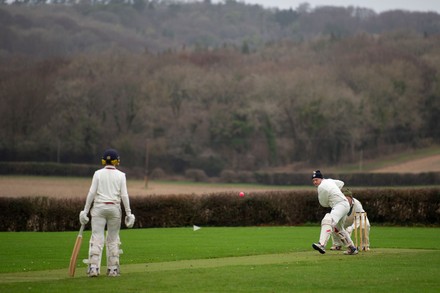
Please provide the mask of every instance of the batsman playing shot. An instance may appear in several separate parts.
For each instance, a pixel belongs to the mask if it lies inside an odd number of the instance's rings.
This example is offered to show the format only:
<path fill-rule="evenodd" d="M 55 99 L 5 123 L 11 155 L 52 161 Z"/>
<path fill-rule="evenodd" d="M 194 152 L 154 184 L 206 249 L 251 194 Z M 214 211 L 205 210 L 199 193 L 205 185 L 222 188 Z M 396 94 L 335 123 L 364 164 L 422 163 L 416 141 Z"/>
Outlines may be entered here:
<path fill-rule="evenodd" d="M 353 197 L 352 192 L 346 188 L 342 189 L 344 194 L 348 200 L 350 205 L 350 209 L 345 221 L 344 226 L 349 234 L 352 235 L 353 231 L 359 230 L 360 245 L 360 249 L 364 251 L 370 251 L 370 243 L 369 239 L 370 229 L 370 223 L 368 219 L 367 215 L 360 201 Z M 333 246 L 329 249 L 334 250 L 341 250 L 342 244 L 333 232 L 332 237 Z"/>
<path fill-rule="evenodd" d="M 311 246 L 322 254 L 326 253 L 325 248 L 332 233 L 335 232 L 336 238 L 348 248 L 343 254 L 350 255 L 359 254 L 349 234 L 344 227 L 345 220 L 350 209 L 350 205 L 345 195 L 341 192 L 344 182 L 339 180 L 329 179 L 324 179 L 322 174 L 319 170 L 313 171 L 312 179 L 313 185 L 317 187 L 319 204 L 324 207 L 330 207 L 331 211 L 325 215 L 321 222 L 321 231 L 319 241 L 318 243 L 313 243 Z"/>
<path fill-rule="evenodd" d="M 131 212 L 125 174 L 116 168 L 120 163 L 120 159 L 116 150 L 112 149 L 107 149 L 102 156 L 102 163 L 104 167 L 94 173 L 91 186 L 87 196 L 84 208 L 79 215 L 80 224 L 87 224 L 89 221 L 88 214 L 90 210 L 91 217 L 92 235 L 89 243 L 88 266 L 87 273 L 89 277 L 97 277 L 100 273 L 101 258 L 104 245 L 106 245 L 107 269 L 107 275 L 113 277 L 120 276 L 120 271 L 119 267 L 120 243 L 119 233 L 120 229 L 122 213 L 121 208 L 121 200 L 126 212 L 125 223 L 129 229 L 134 226 L 135 217 Z M 107 234 L 105 237 L 105 228 L 107 225 Z"/>

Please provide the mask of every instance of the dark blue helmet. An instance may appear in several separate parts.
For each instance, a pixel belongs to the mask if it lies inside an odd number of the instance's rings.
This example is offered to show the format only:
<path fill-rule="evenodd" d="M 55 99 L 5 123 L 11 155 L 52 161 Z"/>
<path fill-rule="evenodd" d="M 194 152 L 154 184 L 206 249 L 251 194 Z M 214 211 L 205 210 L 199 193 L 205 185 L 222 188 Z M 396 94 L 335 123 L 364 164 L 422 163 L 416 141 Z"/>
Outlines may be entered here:
<path fill-rule="evenodd" d="M 317 178 L 321 178 L 322 180 L 323 176 L 320 170 L 315 170 L 317 171 L 314 171 L 312 175 L 312 179 Z"/>
<path fill-rule="evenodd" d="M 120 161 L 120 158 L 118 152 L 114 149 L 108 149 L 106 150 L 105 150 L 103 155 L 102 158 L 102 164 L 105 165 L 111 165 L 115 166 L 119 165 Z"/>

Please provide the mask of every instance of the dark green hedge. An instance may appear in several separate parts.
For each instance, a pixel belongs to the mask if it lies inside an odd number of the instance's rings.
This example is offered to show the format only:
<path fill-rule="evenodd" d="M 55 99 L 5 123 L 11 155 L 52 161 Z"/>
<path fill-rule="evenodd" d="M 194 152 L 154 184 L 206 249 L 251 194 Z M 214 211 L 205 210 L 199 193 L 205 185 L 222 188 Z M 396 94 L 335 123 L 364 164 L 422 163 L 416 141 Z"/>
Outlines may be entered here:
<path fill-rule="evenodd" d="M 412 225 L 416 224 L 429 225 L 440 225 L 440 188 L 433 188 L 419 189 L 409 188 L 407 189 L 373 189 L 358 191 L 355 195 L 362 203 L 368 214 L 369 219 L 374 222 L 381 223 L 403 225 Z"/>
<path fill-rule="evenodd" d="M 84 204 L 78 200 L 64 199 L 59 199 L 44 197 L 22 197 L 18 198 L 0 198 L 0 208 L 2 212 L 0 215 L 0 231 L 54 231 L 77 230 L 78 226 L 78 215 Z"/>
<path fill-rule="evenodd" d="M 316 190 L 306 191 L 282 191 L 260 192 L 240 197 L 234 192 L 229 192 L 204 195 L 179 195 L 136 197 L 131 197 L 131 207 L 136 217 L 135 228 L 162 227 L 179 227 L 195 225 L 204 226 L 248 226 L 271 225 L 301 225 L 309 223 L 319 223 L 328 210 L 319 206 Z M 409 189 L 353 189 L 355 197 L 361 200 L 368 214 L 370 221 L 376 224 L 405 225 L 419 225 L 440 226 L 440 188 Z M 80 199 L 62 199 L 41 197 L 27 198 L 0 198 L 0 231 L 56 231 L 77 230 L 79 225 L 78 216 L 85 202 Z"/>
<path fill-rule="evenodd" d="M 62 164 L 47 162 L 48 163 L 34 162 L 0 162 L 0 175 L 31 175 L 54 176 L 68 176 L 91 177 L 97 169 L 97 166 L 88 165 L 72 164 Z"/>

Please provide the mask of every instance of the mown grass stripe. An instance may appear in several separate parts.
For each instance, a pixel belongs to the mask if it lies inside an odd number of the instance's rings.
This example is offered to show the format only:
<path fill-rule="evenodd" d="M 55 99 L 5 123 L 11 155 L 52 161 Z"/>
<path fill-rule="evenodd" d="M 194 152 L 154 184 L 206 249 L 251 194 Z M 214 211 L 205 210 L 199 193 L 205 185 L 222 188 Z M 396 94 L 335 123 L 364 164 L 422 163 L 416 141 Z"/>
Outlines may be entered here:
<path fill-rule="evenodd" d="M 433 250 L 410 249 L 375 249 L 368 252 L 362 252 L 355 256 L 347 256 L 340 252 L 329 251 L 324 255 L 319 254 L 315 251 L 285 253 L 279 254 L 269 254 L 219 258 L 171 261 L 166 262 L 148 263 L 121 265 L 121 270 L 123 274 L 128 273 L 135 273 L 193 269 L 201 269 L 230 266 L 279 264 L 284 263 L 299 263 L 305 261 L 323 260 L 324 257 L 330 260 L 335 258 L 372 257 L 379 257 L 382 255 L 416 253 L 424 251 L 431 251 Z M 68 275 L 68 268 L 64 269 L 13 273 L 6 273 L 0 274 L 0 283 L 30 282 L 35 281 L 42 281 L 66 279 L 70 278 Z M 85 268 L 77 268 L 76 274 L 76 278 L 86 278 L 85 272 Z"/>

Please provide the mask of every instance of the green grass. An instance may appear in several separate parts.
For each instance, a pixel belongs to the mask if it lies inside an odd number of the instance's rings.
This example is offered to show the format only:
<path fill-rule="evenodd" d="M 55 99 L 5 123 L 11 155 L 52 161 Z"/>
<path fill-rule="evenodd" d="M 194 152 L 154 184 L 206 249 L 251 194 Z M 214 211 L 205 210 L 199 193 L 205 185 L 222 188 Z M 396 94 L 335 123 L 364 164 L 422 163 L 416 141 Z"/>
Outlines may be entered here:
<path fill-rule="evenodd" d="M 108 278 L 104 276 L 89 279 L 85 275 L 85 266 L 80 260 L 86 257 L 90 231 L 85 232 L 79 259 L 76 278 L 67 277 L 67 269 L 76 234 L 71 232 L 0 232 L 0 292 L 316 292 L 341 291 L 346 292 L 354 290 L 361 292 L 437 292 L 440 288 L 440 252 L 438 248 L 440 241 L 440 228 L 404 227 L 373 227 L 371 235 L 372 251 L 353 256 L 346 256 L 339 252 L 328 251 L 324 256 L 311 249 L 311 243 L 317 240 L 319 233 L 319 226 L 301 227 L 248 227 L 226 228 L 203 227 L 193 232 L 192 227 L 180 228 L 121 230 L 122 254 L 121 259 L 122 276 L 118 278 Z"/>

